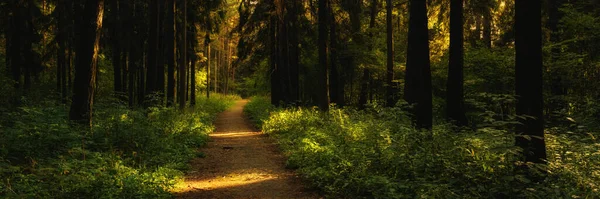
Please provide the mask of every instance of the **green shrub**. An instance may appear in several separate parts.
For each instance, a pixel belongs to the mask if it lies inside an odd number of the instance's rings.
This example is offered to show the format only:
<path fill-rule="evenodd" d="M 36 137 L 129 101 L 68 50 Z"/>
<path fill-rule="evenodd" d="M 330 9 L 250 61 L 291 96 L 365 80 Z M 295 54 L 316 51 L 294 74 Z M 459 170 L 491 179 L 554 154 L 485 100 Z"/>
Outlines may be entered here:
<path fill-rule="evenodd" d="M 522 175 L 517 175 L 513 172 L 515 156 L 518 152 L 512 134 L 497 125 L 485 126 L 476 131 L 466 130 L 455 132 L 453 127 L 446 125 L 437 125 L 430 131 L 420 131 L 413 128 L 408 115 L 399 108 L 381 108 L 375 104 L 365 111 L 358 111 L 350 108 L 340 109 L 333 107 L 326 114 L 314 108 L 301 108 L 282 110 L 273 110 L 268 119 L 263 120 L 262 131 L 276 138 L 288 159 L 287 166 L 296 169 L 314 185 L 334 197 L 367 198 L 535 198 L 600 197 L 597 187 L 599 180 L 596 166 L 600 161 L 597 155 L 597 142 L 589 136 L 588 144 L 576 145 L 572 147 L 567 143 L 555 143 L 574 139 L 558 138 L 552 134 L 548 136 L 550 161 L 548 167 L 550 172 L 546 181 L 540 184 L 535 184 Z M 255 110 L 267 101 L 261 98 L 255 98 L 248 105 L 247 114 L 258 114 L 253 118 L 264 118 L 266 111 Z M 556 156 L 557 151 L 567 156 Z"/>
<path fill-rule="evenodd" d="M 38 106 L 30 105 L 21 107 L 16 111 L 2 114 L 0 124 L 0 146 L 0 180 L 0 197 L 17 198 L 171 198 L 170 189 L 182 178 L 182 171 L 188 167 L 188 161 L 199 155 L 196 149 L 207 142 L 207 134 L 215 128 L 211 125 L 217 114 L 231 105 L 240 97 L 232 96 L 213 95 L 210 99 L 199 98 L 195 109 L 189 109 L 182 113 L 172 108 L 153 107 L 146 110 L 138 109 L 129 109 L 117 100 L 100 101 L 95 105 L 94 125 L 91 131 L 85 127 L 70 123 L 67 119 L 67 106 L 41 102 Z"/>

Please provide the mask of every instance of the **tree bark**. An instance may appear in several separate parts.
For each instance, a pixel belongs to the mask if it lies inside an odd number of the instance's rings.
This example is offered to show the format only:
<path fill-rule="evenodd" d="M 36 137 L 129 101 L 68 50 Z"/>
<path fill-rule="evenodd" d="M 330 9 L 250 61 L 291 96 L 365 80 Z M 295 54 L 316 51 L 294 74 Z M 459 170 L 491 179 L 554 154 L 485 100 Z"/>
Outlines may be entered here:
<path fill-rule="evenodd" d="M 362 75 L 360 94 L 358 104 L 359 109 L 364 109 L 368 99 L 368 95 L 370 91 L 370 85 L 369 83 L 371 78 L 370 71 L 367 67 L 363 71 L 363 77 Z M 371 1 L 370 10 L 370 16 L 369 29 L 372 29 L 371 30 L 375 27 L 377 12 L 378 14 L 378 0 L 373 0 Z M 374 44 L 370 43 L 368 48 L 370 53 L 373 50 Z M 369 38 L 373 39 L 373 34 L 369 32 Z"/>
<path fill-rule="evenodd" d="M 319 108 L 323 111 L 329 111 L 328 80 L 328 48 L 327 44 L 328 30 L 328 23 L 327 23 L 329 15 L 328 10 L 328 0 L 318 0 L 318 56 L 319 64 L 317 68 L 318 73 L 318 79 L 319 85 L 317 97 L 318 104 Z"/>
<path fill-rule="evenodd" d="M 79 35 L 77 52 L 76 65 L 77 68 L 75 78 L 75 84 L 72 102 L 70 109 L 69 116 L 70 120 L 82 123 L 87 123 L 91 128 L 92 123 L 93 103 L 95 88 L 96 69 L 97 65 L 99 47 L 99 43 L 102 26 L 102 22 L 104 9 L 104 0 L 90 0 L 85 3 L 84 11 L 78 24 Z"/>
<path fill-rule="evenodd" d="M 544 137 L 543 112 L 543 92 L 542 88 L 543 82 L 542 43 L 541 12 L 541 0 L 531 0 L 527 1 L 515 1 L 515 38 L 516 60 L 515 72 L 516 82 L 515 86 L 516 90 L 517 100 L 516 113 L 520 116 L 528 116 L 519 119 L 520 125 L 517 126 L 516 139 L 516 146 L 522 148 L 522 161 L 542 164 L 546 164 L 546 150 Z M 520 168 L 533 177 L 534 180 L 542 180 L 534 176 L 527 166 L 521 166 Z"/>
<path fill-rule="evenodd" d="M 392 107 L 396 104 L 395 95 L 393 84 L 394 75 L 393 64 L 394 49 L 393 48 L 393 35 L 392 12 L 393 5 L 392 4 L 392 0 L 386 0 L 386 39 L 387 47 L 386 64 L 387 68 L 386 73 L 386 106 Z M 412 15 L 412 10 L 411 11 L 411 17 Z M 414 1 L 411 1 L 411 5 L 412 3 Z"/>
<path fill-rule="evenodd" d="M 175 45 L 176 43 L 176 35 L 175 24 L 176 26 L 175 12 L 176 6 L 175 8 L 176 1 L 172 1 L 167 3 L 166 24 L 166 40 L 167 50 L 166 54 L 168 67 L 167 70 L 167 106 L 170 107 L 174 105 L 175 101 L 175 73 L 176 53 L 177 53 Z"/>
<path fill-rule="evenodd" d="M 152 0 L 149 4 L 149 25 L 149 34 L 147 50 L 146 55 L 146 65 L 147 69 L 146 82 L 146 92 L 148 95 L 145 100 L 146 100 L 145 105 L 147 107 L 153 104 L 151 102 L 154 95 L 158 91 L 157 87 L 157 83 L 158 75 L 162 75 L 162 73 L 158 73 L 157 66 L 158 62 L 157 61 L 158 57 L 159 45 L 159 19 L 160 0 Z"/>
<path fill-rule="evenodd" d="M 181 56 L 180 61 L 178 68 L 179 68 L 178 72 L 179 78 L 178 83 L 179 81 L 179 89 L 178 87 L 179 94 L 178 98 L 179 104 L 179 109 L 184 111 L 186 103 L 186 88 L 187 88 L 186 84 L 187 82 L 186 77 L 187 72 L 186 68 L 187 62 L 187 9 L 187 0 L 183 0 L 183 23 L 181 26 L 182 41 L 179 41 L 180 45 Z"/>
<path fill-rule="evenodd" d="M 451 0 L 450 21 L 450 52 L 449 67 L 448 71 L 446 109 L 448 120 L 459 126 L 463 126 L 467 125 L 467 119 L 465 115 L 464 102 L 464 93 L 463 89 L 464 79 L 463 75 L 464 55 L 464 39 L 463 34 L 464 30 L 463 27 L 464 23 L 463 18 L 463 0 Z"/>
<path fill-rule="evenodd" d="M 429 46 L 427 21 L 427 12 L 426 1 L 418 0 L 410 0 L 410 8 L 408 42 L 407 58 L 405 84 L 405 93 L 404 97 L 407 102 L 413 106 L 410 111 L 413 115 L 414 122 L 417 128 L 427 129 L 431 129 L 432 125 L 432 104 L 431 77 L 429 53 Z"/>

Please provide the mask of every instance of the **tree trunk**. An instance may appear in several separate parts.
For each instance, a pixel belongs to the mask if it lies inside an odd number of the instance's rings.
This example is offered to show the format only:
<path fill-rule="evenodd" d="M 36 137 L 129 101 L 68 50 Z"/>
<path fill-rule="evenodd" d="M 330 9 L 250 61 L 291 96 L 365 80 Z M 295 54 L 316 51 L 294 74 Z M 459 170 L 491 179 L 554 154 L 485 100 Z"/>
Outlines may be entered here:
<path fill-rule="evenodd" d="M 410 8 L 407 58 L 405 84 L 405 93 L 404 97 L 407 102 L 414 106 L 411 110 L 416 127 L 426 129 L 431 129 L 432 125 L 432 104 L 431 77 L 429 53 L 429 46 L 427 22 L 427 11 L 426 2 L 421 0 L 410 0 Z"/>
<path fill-rule="evenodd" d="M 337 35 L 335 14 L 330 6 L 329 9 L 329 28 L 329 45 L 330 43 L 329 50 L 330 53 L 329 58 L 329 81 L 330 97 L 331 103 L 334 103 L 339 106 L 344 106 L 344 86 L 342 82 L 344 81 L 340 74 L 342 71 L 338 69 L 337 61 L 338 59 L 338 53 L 339 46 L 337 42 L 338 38 Z M 349 65 L 354 64 L 354 58 L 349 58 Z M 352 66 L 348 67 L 351 71 Z"/>
<path fill-rule="evenodd" d="M 175 12 L 176 6 L 175 8 L 176 1 L 167 3 L 166 24 L 166 40 L 167 50 L 166 54 L 168 67 L 167 70 L 167 106 L 170 107 L 174 105 L 175 101 L 175 75 L 176 51 L 175 44 L 176 39 L 175 30 L 176 21 L 175 16 Z"/>
<path fill-rule="evenodd" d="M 329 15 L 328 10 L 328 0 L 318 0 L 318 56 L 319 64 L 317 68 L 318 73 L 318 79 L 319 85 L 317 97 L 318 97 L 318 104 L 319 108 L 323 111 L 328 111 L 329 107 L 328 84 L 328 56 L 328 48 L 327 44 L 328 30 L 328 23 L 327 23 Z"/>
<path fill-rule="evenodd" d="M 147 69 L 146 82 L 146 92 L 148 95 L 145 100 L 146 100 L 145 107 L 152 105 L 151 101 L 154 96 L 158 90 L 157 88 L 157 83 L 158 75 L 162 75 L 162 73 L 158 73 L 157 67 L 158 52 L 160 48 L 158 43 L 159 39 L 159 14 L 160 0 L 154 0 L 149 3 L 149 12 L 150 10 L 149 19 L 149 34 L 147 50 L 146 55 L 146 65 Z"/>
<path fill-rule="evenodd" d="M 278 107 L 280 99 L 280 84 L 278 83 L 279 79 L 278 70 L 277 42 L 278 38 L 277 29 L 277 18 L 275 15 L 271 15 L 269 25 L 269 52 L 270 58 L 269 56 L 270 73 L 271 99 L 271 104 Z"/>
<path fill-rule="evenodd" d="M 210 60 L 211 54 L 210 39 L 210 35 L 208 32 L 206 35 L 205 41 L 205 45 L 207 49 L 207 62 L 206 67 L 207 71 L 206 84 L 206 96 L 208 100 L 210 97 L 210 69 L 211 65 L 210 67 L 211 58 Z"/>
<path fill-rule="evenodd" d="M 78 42 L 76 64 L 77 68 L 75 78 L 75 82 L 74 93 L 70 109 L 69 116 L 70 120 L 88 124 L 91 128 L 92 123 L 93 103 L 95 88 L 96 69 L 97 65 L 99 46 L 100 34 L 102 27 L 102 21 L 104 9 L 104 0 L 91 0 L 86 1 L 85 6 L 78 24 L 79 37 Z"/>
<path fill-rule="evenodd" d="M 181 54 L 180 62 L 178 68 L 179 68 L 178 72 L 179 78 L 179 89 L 178 87 L 179 94 L 178 98 L 179 104 L 179 110 L 185 110 L 186 99 L 185 94 L 187 86 L 186 85 L 187 81 L 186 80 L 187 50 L 186 45 L 187 47 L 187 0 L 183 0 L 183 23 L 181 27 L 182 41 L 179 41 L 180 47 L 179 47 Z"/>
<path fill-rule="evenodd" d="M 491 31 L 492 33 L 491 27 L 492 29 L 492 17 L 491 8 L 487 7 L 488 8 L 485 8 L 483 15 L 483 38 L 484 46 L 488 48 L 491 48 L 492 46 Z"/>
<path fill-rule="evenodd" d="M 395 105 L 396 103 L 394 96 L 395 94 L 393 84 L 394 75 L 393 64 L 393 58 L 394 54 L 393 45 L 393 35 L 392 12 L 392 0 L 386 0 L 386 24 L 387 28 L 386 29 L 387 33 L 386 39 L 387 47 L 386 66 L 387 64 L 386 79 L 386 106 L 391 107 Z M 413 3 L 411 0 L 411 6 Z M 412 10 L 411 11 L 411 17 L 412 15 Z M 408 71 L 408 66 L 407 69 Z"/>
<path fill-rule="evenodd" d="M 360 93 L 358 105 L 359 109 L 364 109 L 368 99 L 368 94 L 370 91 L 370 87 L 369 83 L 371 78 L 370 75 L 370 71 L 367 67 L 363 71 L 363 76 L 362 76 Z M 373 0 L 371 1 L 370 14 L 370 18 L 369 29 L 372 29 L 371 30 L 375 27 L 377 12 L 378 14 L 378 0 Z M 371 52 L 372 52 L 374 46 L 371 42 L 368 47 L 370 53 Z M 369 38 L 374 39 L 373 36 L 374 37 L 372 33 L 369 33 Z"/>
<path fill-rule="evenodd" d="M 543 81 L 542 44 L 541 11 L 541 0 L 531 0 L 527 1 L 515 1 L 515 36 L 516 64 L 515 68 L 517 104 L 516 111 L 517 115 L 526 117 L 519 119 L 520 125 L 517 126 L 516 139 L 516 146 L 522 148 L 522 161 L 542 164 L 546 164 L 546 152 L 544 136 L 543 113 L 543 92 L 542 87 Z M 536 181 L 542 180 L 533 175 L 533 171 L 528 171 L 527 166 L 521 166 L 520 168 L 529 175 Z"/>
<path fill-rule="evenodd" d="M 450 21 L 450 54 L 447 85 L 446 101 L 447 119 L 459 126 L 463 126 L 467 125 L 467 119 L 465 115 L 464 102 L 464 93 L 463 88 L 464 80 L 463 73 L 464 57 L 463 18 L 463 0 L 451 0 Z"/>

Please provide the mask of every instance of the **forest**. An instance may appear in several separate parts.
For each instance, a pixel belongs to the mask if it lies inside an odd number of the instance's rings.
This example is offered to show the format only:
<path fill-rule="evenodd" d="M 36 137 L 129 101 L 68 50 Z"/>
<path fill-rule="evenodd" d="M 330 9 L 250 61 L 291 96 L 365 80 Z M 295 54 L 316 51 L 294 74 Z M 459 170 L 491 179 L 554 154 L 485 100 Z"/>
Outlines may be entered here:
<path fill-rule="evenodd" d="M 399 198 L 600 198 L 600 44 L 600 0 L 143 0 L 12 0 L 0 2 L 0 184 L 0 198 Z M 275 145 L 276 154 L 282 154 L 282 171 L 293 172 L 310 191 L 310 197 L 272 189 L 259 183 L 189 191 L 207 195 L 185 195 L 178 191 L 191 187 L 190 176 L 211 172 L 198 165 L 237 158 L 233 153 L 246 147 L 255 134 L 226 139 L 240 140 L 241 146 L 218 145 L 226 126 L 237 126 L 237 122 L 246 123 Z M 230 116 L 238 108 L 243 110 L 235 123 Z M 213 157 L 211 146 L 227 151 Z M 272 157 L 256 151 L 267 162 Z M 240 158 L 236 164 L 253 166 Z"/>

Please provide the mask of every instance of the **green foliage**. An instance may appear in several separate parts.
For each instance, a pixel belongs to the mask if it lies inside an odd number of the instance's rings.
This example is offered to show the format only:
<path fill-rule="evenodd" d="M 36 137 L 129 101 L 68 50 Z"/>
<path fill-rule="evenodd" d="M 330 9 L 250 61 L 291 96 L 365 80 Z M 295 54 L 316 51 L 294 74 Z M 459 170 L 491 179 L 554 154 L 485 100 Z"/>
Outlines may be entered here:
<path fill-rule="evenodd" d="M 514 140 L 512 134 L 503 129 L 509 124 L 488 121 L 491 125 L 475 131 L 465 130 L 455 133 L 455 128 L 447 125 L 436 125 L 432 131 L 418 131 L 413 128 L 406 113 L 399 108 L 383 108 L 374 103 L 366 111 L 357 111 L 350 108 L 342 109 L 332 108 L 327 114 L 311 108 L 283 109 L 270 109 L 267 98 L 254 98 L 247 106 L 246 112 L 252 118 L 264 118 L 272 111 L 261 127 L 264 132 L 276 138 L 288 159 L 287 167 L 295 168 L 315 186 L 323 190 L 332 197 L 367 198 L 535 198 L 600 197 L 597 187 L 599 180 L 595 167 L 600 161 L 597 157 L 598 143 L 594 136 L 566 137 L 553 134 L 548 136 L 549 150 L 549 172 L 546 182 L 534 185 L 527 177 L 513 172 L 515 159 L 518 149 L 514 147 Z M 577 140 L 583 140 L 582 144 L 574 145 L 568 144 Z M 257 107 L 264 107 L 262 111 Z"/>
<path fill-rule="evenodd" d="M 91 131 L 82 126 L 70 123 L 67 119 L 68 110 L 66 106 L 43 102 L 38 104 L 21 107 L 16 111 L 1 114 L 0 124 L 0 143 L 2 147 L 0 151 L 0 196 L 11 198 L 171 198 L 169 191 L 181 178 L 189 160 L 199 155 L 196 149 L 207 141 L 207 134 L 213 130 L 212 124 L 217 114 L 230 106 L 237 97 L 231 96 L 213 95 L 210 99 L 199 98 L 195 108 L 182 113 L 172 108 L 154 107 L 144 110 L 130 110 L 117 101 L 101 101 L 95 105 L 94 125 Z"/>
<path fill-rule="evenodd" d="M 260 97 L 256 96 L 251 98 L 249 103 L 245 106 L 243 111 L 245 115 L 247 115 L 251 121 L 256 127 L 261 128 L 262 128 L 263 122 L 264 121 L 268 120 L 270 112 L 276 110 L 276 107 L 274 106 L 270 103 L 270 99 L 267 97 Z"/>

